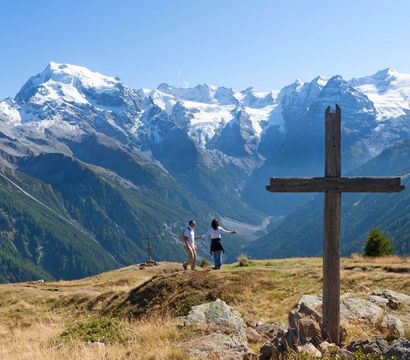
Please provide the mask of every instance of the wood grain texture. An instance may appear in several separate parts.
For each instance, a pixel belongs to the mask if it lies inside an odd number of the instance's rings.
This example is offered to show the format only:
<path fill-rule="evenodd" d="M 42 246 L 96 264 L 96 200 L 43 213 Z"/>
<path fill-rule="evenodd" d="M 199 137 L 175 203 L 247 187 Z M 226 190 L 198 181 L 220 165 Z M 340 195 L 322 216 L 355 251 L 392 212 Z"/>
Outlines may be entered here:
<path fill-rule="evenodd" d="M 325 177 L 341 177 L 341 109 L 337 104 L 335 113 L 330 112 L 330 107 L 327 108 L 325 114 Z"/>
<path fill-rule="evenodd" d="M 401 192 L 405 187 L 400 184 L 402 178 L 398 177 L 319 177 L 317 178 L 271 178 L 270 185 L 266 186 L 266 189 L 271 192 Z"/>
<path fill-rule="evenodd" d="M 336 344 L 340 344 L 340 335 L 339 331 L 340 325 L 340 243 L 341 193 L 325 193 L 324 206 L 324 233 L 323 256 L 323 328 L 323 337 Z"/>
<path fill-rule="evenodd" d="M 324 235 L 323 258 L 323 300 L 322 304 L 323 316 L 323 337 L 336 344 L 340 343 L 340 335 L 339 331 L 340 325 L 340 224 L 341 196 L 341 192 L 325 192 L 324 211 Z M 329 106 L 326 110 L 325 117 L 325 177 L 340 180 L 341 172 L 341 114 L 339 106 L 336 104 L 336 112 L 331 114 Z"/>

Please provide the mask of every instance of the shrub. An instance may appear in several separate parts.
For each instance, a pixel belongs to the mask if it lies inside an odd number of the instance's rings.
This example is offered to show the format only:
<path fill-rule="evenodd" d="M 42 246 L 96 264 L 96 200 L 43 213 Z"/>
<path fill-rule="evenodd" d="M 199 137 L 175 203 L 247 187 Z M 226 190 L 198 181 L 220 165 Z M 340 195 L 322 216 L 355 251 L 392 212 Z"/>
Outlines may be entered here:
<path fill-rule="evenodd" d="M 129 339 L 129 331 L 123 322 L 119 321 L 118 319 L 105 317 L 97 317 L 99 318 L 94 318 L 85 322 L 79 322 L 70 327 L 60 334 L 59 339 L 62 341 L 68 341 L 73 339 L 77 339 L 86 342 L 102 342 L 108 344 L 118 343 L 125 344 Z"/>
<path fill-rule="evenodd" d="M 367 256 L 374 257 L 391 255 L 394 254 L 394 251 L 390 241 L 378 228 L 374 228 L 368 235 L 364 253 L 366 257 Z"/>
<path fill-rule="evenodd" d="M 248 258 L 247 255 L 243 254 L 242 254 L 240 255 L 239 255 L 237 259 L 238 263 L 238 266 L 242 267 L 251 265 L 251 263 Z"/>
<path fill-rule="evenodd" d="M 202 258 L 199 264 L 200 267 L 203 268 L 207 268 L 211 266 L 211 264 L 204 258 Z"/>

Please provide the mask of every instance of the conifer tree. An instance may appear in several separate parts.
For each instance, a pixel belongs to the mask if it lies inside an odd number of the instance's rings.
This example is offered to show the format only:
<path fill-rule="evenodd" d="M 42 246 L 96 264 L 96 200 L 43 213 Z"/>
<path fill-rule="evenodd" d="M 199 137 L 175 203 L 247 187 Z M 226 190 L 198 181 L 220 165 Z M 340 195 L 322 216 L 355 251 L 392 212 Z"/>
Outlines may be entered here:
<path fill-rule="evenodd" d="M 367 256 L 375 257 L 380 256 L 385 256 L 395 254 L 391 243 L 389 239 L 383 234 L 379 228 L 373 228 L 371 232 L 368 235 L 364 253 L 366 257 Z"/>

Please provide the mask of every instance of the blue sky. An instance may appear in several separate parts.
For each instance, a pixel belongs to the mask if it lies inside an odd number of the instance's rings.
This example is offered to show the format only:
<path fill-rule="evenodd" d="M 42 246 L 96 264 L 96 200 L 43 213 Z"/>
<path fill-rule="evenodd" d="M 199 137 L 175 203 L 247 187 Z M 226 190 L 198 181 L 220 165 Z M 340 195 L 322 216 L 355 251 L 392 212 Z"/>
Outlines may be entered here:
<path fill-rule="evenodd" d="M 128 85 L 135 88 L 144 87 L 153 88 L 163 81 L 179 86 L 190 86 L 205 82 L 240 89 L 253 86 L 262 90 L 278 89 L 298 78 L 308 81 L 319 74 L 328 77 L 337 73 L 346 78 L 370 74 L 387 67 L 403 72 L 410 72 L 410 1 L 344 0 L 290 0 L 284 1 L 254 0 L 250 1 L 232 0 L 75 0 L 66 1 L 45 0 L 0 0 L 0 98 L 14 95 L 29 77 L 41 71 L 50 60 L 86 66 L 93 70 L 120 77 Z"/>

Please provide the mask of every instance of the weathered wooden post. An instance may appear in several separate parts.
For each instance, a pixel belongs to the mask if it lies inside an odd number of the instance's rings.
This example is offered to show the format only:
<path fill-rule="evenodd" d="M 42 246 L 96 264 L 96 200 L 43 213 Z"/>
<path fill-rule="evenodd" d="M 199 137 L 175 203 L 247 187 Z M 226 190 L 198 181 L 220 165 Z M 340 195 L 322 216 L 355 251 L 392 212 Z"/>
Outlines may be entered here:
<path fill-rule="evenodd" d="M 335 191 L 326 191 L 324 195 L 324 235 L 323 258 L 323 337 L 329 339 L 338 345 L 340 338 L 339 334 L 340 318 L 340 254 L 341 192 Z M 336 178 L 341 176 L 341 112 L 339 106 L 336 106 L 336 112 L 331 114 L 329 106 L 326 110 L 325 115 L 325 178 Z"/>
<path fill-rule="evenodd" d="M 392 177 L 377 178 L 371 177 L 341 177 L 341 108 L 336 104 L 336 112 L 332 113 L 329 106 L 325 113 L 325 177 L 321 178 L 271 178 L 270 184 L 266 187 L 269 192 L 325 192 L 324 207 L 324 236 L 323 259 L 323 317 L 322 332 L 323 338 L 340 345 L 340 233 L 341 211 L 341 192 L 401 192 L 405 187 L 401 185 L 401 179 Z"/>

